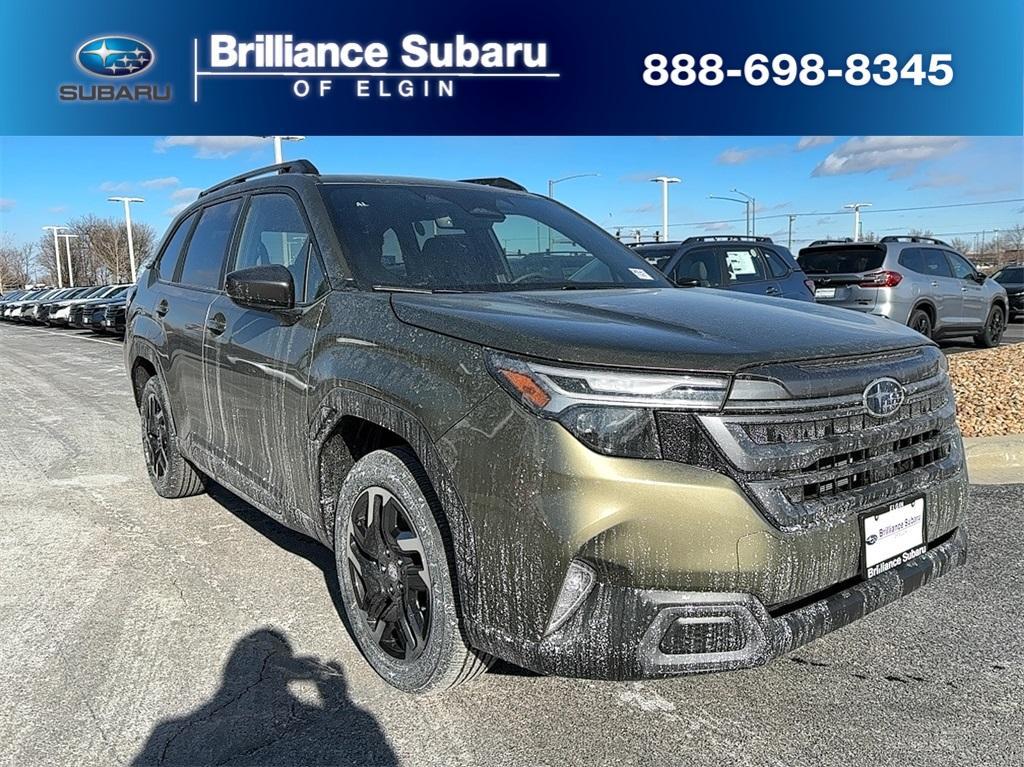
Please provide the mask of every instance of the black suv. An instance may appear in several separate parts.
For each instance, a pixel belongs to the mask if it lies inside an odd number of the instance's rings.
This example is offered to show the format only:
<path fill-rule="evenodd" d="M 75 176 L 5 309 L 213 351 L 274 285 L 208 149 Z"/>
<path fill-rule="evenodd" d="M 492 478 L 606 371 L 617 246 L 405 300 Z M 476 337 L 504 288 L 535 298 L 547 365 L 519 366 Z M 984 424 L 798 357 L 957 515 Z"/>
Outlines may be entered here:
<path fill-rule="evenodd" d="M 677 286 L 709 287 L 762 295 L 808 301 L 814 301 L 813 284 L 807 277 L 789 250 L 766 237 L 756 236 L 710 235 L 690 237 L 680 242 L 651 243 L 631 245 L 632 249 L 665 274 Z"/>
<path fill-rule="evenodd" d="M 211 477 L 284 524 L 320 540 L 335 552 L 342 605 L 358 648 L 385 680 L 415 692 L 446 688 L 477 675 L 496 656 L 541 673 L 624 679 L 760 665 L 915 590 L 965 561 L 966 471 L 944 356 L 923 336 L 882 318 L 806 303 L 694 287 L 681 289 L 599 227 L 558 203 L 501 178 L 464 182 L 321 175 L 305 160 L 235 177 L 207 191 L 172 224 L 152 263 L 143 268 L 127 310 L 126 361 L 140 413 L 147 468 L 154 487 L 164 498 L 198 494 Z"/>

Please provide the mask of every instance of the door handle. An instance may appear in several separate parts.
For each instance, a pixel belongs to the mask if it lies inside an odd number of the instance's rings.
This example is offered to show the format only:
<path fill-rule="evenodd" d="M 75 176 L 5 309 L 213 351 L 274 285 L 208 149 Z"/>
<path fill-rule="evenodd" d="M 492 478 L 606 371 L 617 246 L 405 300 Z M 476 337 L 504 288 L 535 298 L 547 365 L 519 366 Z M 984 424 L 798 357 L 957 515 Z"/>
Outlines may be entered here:
<path fill-rule="evenodd" d="M 169 304 L 166 299 L 161 299 L 158 303 L 155 308 L 155 312 L 157 316 L 162 317 L 168 313 L 169 309 Z"/>
<path fill-rule="evenodd" d="M 939 283 L 936 281 L 932 281 L 931 284 L 932 287 L 939 287 Z"/>
<path fill-rule="evenodd" d="M 965 293 L 969 290 L 968 289 L 965 285 L 964 287 L 961 287 L 961 291 L 964 293 Z"/>
<path fill-rule="evenodd" d="M 765 294 L 771 296 L 776 296 L 780 294 L 780 289 L 774 286 L 770 286 L 765 290 Z"/>
<path fill-rule="evenodd" d="M 223 333 L 226 327 L 226 319 L 224 315 L 220 313 L 218 313 L 208 319 L 206 328 L 212 335 L 217 336 Z"/>

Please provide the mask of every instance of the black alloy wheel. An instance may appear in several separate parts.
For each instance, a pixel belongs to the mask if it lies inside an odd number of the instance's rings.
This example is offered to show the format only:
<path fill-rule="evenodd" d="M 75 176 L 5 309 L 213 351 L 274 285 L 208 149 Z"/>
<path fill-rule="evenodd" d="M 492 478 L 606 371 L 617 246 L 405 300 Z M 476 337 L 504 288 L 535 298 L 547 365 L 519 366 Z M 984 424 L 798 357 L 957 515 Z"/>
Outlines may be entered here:
<path fill-rule="evenodd" d="M 149 393 L 146 398 L 143 414 L 144 428 L 144 448 L 148 466 L 156 479 L 161 480 L 166 476 L 169 463 L 169 430 L 165 413 L 158 396 L 154 393 Z"/>
<path fill-rule="evenodd" d="M 347 541 L 347 561 L 357 604 L 376 643 L 388 655 L 399 660 L 410 661 L 419 657 L 426 646 L 430 631 L 432 582 L 421 539 L 400 501 L 390 492 L 378 485 L 364 490 L 356 499 L 349 522 Z"/>

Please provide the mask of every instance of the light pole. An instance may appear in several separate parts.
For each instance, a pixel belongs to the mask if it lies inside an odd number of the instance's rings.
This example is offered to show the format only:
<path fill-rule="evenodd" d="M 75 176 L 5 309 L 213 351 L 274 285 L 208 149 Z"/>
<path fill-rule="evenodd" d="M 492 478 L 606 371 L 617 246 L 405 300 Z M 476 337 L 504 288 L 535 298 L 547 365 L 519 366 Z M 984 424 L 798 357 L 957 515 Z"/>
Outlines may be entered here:
<path fill-rule="evenodd" d="M 668 241 L 668 219 L 669 215 L 668 210 L 668 190 L 669 184 L 676 183 L 680 183 L 682 179 L 675 177 L 660 176 L 649 179 L 652 182 L 660 183 L 662 188 L 662 228 L 661 235 L 663 241 Z"/>
<path fill-rule="evenodd" d="M 730 197 L 714 195 L 708 195 L 708 199 L 715 199 L 735 202 L 745 206 L 746 224 L 745 235 L 750 236 L 749 204 L 746 200 Z"/>
<path fill-rule="evenodd" d="M 138 197 L 131 197 L 116 196 L 108 198 L 108 201 L 115 202 L 122 202 L 124 207 L 125 220 L 126 224 L 128 248 L 132 282 L 136 282 L 136 263 L 133 242 L 133 237 L 130 210 L 130 203 L 141 203 L 146 201 L 142 198 Z"/>
<path fill-rule="evenodd" d="M 280 164 L 284 162 L 283 158 L 282 141 L 300 141 L 305 139 L 305 136 L 275 136 L 277 135 L 269 137 L 273 139 L 274 148 L 275 164 Z"/>
<path fill-rule="evenodd" d="M 586 177 L 599 177 L 601 174 L 594 172 L 586 172 L 588 173 L 583 173 L 566 176 L 558 179 L 548 179 L 548 196 L 554 199 L 554 188 L 556 184 L 566 181 Z"/>
<path fill-rule="evenodd" d="M 852 209 L 854 213 L 853 241 L 860 241 L 861 237 L 861 217 L 860 212 L 862 208 L 871 207 L 872 203 L 852 203 L 852 204 L 843 205 L 845 209 Z"/>
<path fill-rule="evenodd" d="M 70 239 L 78 237 L 78 235 L 72 234 L 62 234 L 58 236 L 64 240 L 66 253 L 68 272 L 69 287 L 75 287 L 74 280 L 71 257 L 70 243 Z"/>
<path fill-rule="evenodd" d="M 749 225 L 748 230 L 748 236 L 756 236 L 756 202 L 755 198 L 733 187 L 730 191 L 741 196 L 747 201 L 748 219 Z"/>
<path fill-rule="evenodd" d="M 788 214 L 788 249 L 792 250 L 793 234 L 793 225 L 795 220 L 797 216 L 794 214 Z"/>
<path fill-rule="evenodd" d="M 44 226 L 42 229 L 52 231 L 54 242 L 55 259 L 58 281 L 58 288 L 63 287 L 62 282 L 62 272 L 60 260 L 60 253 L 58 241 L 58 232 L 68 228 L 63 226 Z"/>

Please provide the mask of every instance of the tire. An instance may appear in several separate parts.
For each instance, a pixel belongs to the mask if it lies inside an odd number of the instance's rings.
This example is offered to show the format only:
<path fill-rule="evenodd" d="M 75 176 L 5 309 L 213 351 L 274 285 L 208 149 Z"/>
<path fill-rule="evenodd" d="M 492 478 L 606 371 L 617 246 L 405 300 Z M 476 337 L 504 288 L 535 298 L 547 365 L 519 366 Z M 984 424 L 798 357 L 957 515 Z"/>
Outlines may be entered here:
<path fill-rule="evenodd" d="M 984 328 L 982 332 L 974 336 L 974 341 L 976 345 L 982 348 L 992 348 L 998 346 L 1005 331 L 1006 327 L 1005 314 L 1002 308 L 998 306 L 993 306 L 990 310 Z"/>
<path fill-rule="evenodd" d="M 911 314 L 908 323 L 909 328 L 916 330 L 927 338 L 931 338 L 934 329 L 930 315 L 924 309 L 915 309 Z"/>
<path fill-rule="evenodd" d="M 474 679 L 490 667 L 492 657 L 469 648 L 462 633 L 448 553 L 452 550 L 440 503 L 421 464 L 409 448 L 388 448 L 369 453 L 354 464 L 339 493 L 335 523 L 335 557 L 347 626 L 363 656 L 383 679 L 402 691 L 419 694 L 436 693 Z"/>
<path fill-rule="evenodd" d="M 144 385 L 140 399 L 141 430 L 143 447 L 149 478 L 157 494 L 165 498 L 182 498 L 197 495 L 205 491 L 204 476 L 179 453 L 177 446 L 177 439 L 168 416 L 169 410 L 162 385 L 156 376 L 151 376 Z"/>

